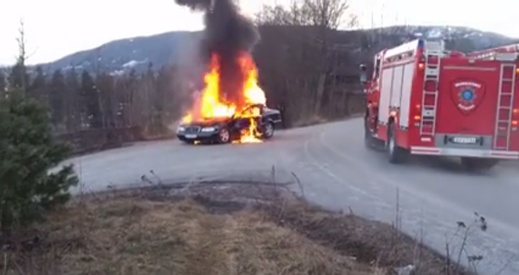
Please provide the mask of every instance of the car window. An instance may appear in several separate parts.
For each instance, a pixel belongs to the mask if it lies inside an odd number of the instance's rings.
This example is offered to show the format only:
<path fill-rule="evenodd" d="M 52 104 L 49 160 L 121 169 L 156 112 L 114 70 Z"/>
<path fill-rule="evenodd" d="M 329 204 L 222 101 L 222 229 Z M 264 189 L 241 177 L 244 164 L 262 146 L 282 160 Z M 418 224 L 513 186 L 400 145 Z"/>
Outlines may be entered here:
<path fill-rule="evenodd" d="M 251 105 L 242 110 L 240 114 L 245 115 L 245 114 L 249 114 L 255 112 L 255 109 L 259 110 L 259 115 L 262 115 L 264 111 L 264 106 L 260 104 L 253 104 L 255 105 Z"/>

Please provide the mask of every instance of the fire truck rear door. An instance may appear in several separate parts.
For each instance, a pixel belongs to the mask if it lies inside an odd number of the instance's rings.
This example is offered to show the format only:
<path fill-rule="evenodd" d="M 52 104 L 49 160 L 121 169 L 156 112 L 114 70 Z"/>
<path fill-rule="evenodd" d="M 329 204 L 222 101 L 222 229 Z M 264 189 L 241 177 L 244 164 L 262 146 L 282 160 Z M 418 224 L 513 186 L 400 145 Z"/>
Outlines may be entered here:
<path fill-rule="evenodd" d="M 515 63 L 505 63 L 494 60 L 477 60 L 446 58 L 442 60 L 440 76 L 438 106 L 436 132 L 436 145 L 440 147 L 491 149 L 496 149 L 496 141 L 494 137 L 501 121 L 510 123 L 510 118 L 503 114 L 499 116 L 503 109 L 497 106 L 511 106 L 510 98 L 506 99 L 503 95 L 512 93 L 513 76 L 515 78 Z"/>

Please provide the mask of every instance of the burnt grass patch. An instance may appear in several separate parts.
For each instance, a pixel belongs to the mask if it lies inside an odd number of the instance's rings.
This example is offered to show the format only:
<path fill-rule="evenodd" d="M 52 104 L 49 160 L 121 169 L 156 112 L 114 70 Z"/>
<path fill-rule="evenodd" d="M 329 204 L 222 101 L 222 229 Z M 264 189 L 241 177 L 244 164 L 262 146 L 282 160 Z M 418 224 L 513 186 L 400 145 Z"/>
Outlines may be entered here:
<path fill-rule="evenodd" d="M 241 183 L 207 183 L 172 185 L 153 188 L 123 190 L 80 196 L 69 205 L 52 214 L 45 223 L 20 233 L 12 245 L 3 247 L 0 269 L 6 274 L 86 274 L 186 274 L 191 275 L 226 274 L 341 274 L 364 275 L 403 274 L 435 275 L 440 274 L 470 274 L 438 254 L 398 231 L 390 225 L 361 218 L 351 213 L 332 212 L 310 203 L 289 191 L 286 185 L 247 182 Z M 415 270 L 411 273 L 398 272 L 398 268 L 413 266 Z"/>

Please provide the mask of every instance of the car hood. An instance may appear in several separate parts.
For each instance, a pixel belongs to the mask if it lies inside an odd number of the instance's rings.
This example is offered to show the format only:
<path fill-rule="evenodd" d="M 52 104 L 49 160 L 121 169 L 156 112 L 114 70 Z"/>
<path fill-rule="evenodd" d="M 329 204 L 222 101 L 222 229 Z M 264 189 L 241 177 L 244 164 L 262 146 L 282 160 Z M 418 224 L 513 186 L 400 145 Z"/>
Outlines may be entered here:
<path fill-rule="evenodd" d="M 230 118 L 210 118 L 212 119 L 208 119 L 196 121 L 189 123 L 187 123 L 180 125 L 185 127 L 188 126 L 193 126 L 208 127 L 215 126 L 219 125 L 223 123 L 226 123 L 232 119 Z"/>

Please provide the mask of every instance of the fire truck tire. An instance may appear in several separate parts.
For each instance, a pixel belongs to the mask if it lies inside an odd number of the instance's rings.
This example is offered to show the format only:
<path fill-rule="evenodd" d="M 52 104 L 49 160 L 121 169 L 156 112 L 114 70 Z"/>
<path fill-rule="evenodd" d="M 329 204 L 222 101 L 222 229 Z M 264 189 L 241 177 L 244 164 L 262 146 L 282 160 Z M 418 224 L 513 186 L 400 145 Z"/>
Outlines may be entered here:
<path fill-rule="evenodd" d="M 395 132 L 395 127 L 393 122 L 390 122 L 388 130 L 388 136 L 387 149 L 389 157 L 389 162 L 392 163 L 401 163 L 405 161 L 408 154 L 408 152 L 404 149 L 398 146 L 397 144 Z"/>
<path fill-rule="evenodd" d="M 476 158 L 466 157 L 462 157 L 461 160 L 462 165 L 466 170 L 474 172 L 480 171 L 481 172 L 487 171 L 489 170 L 499 163 L 499 160 L 495 159 Z"/>

